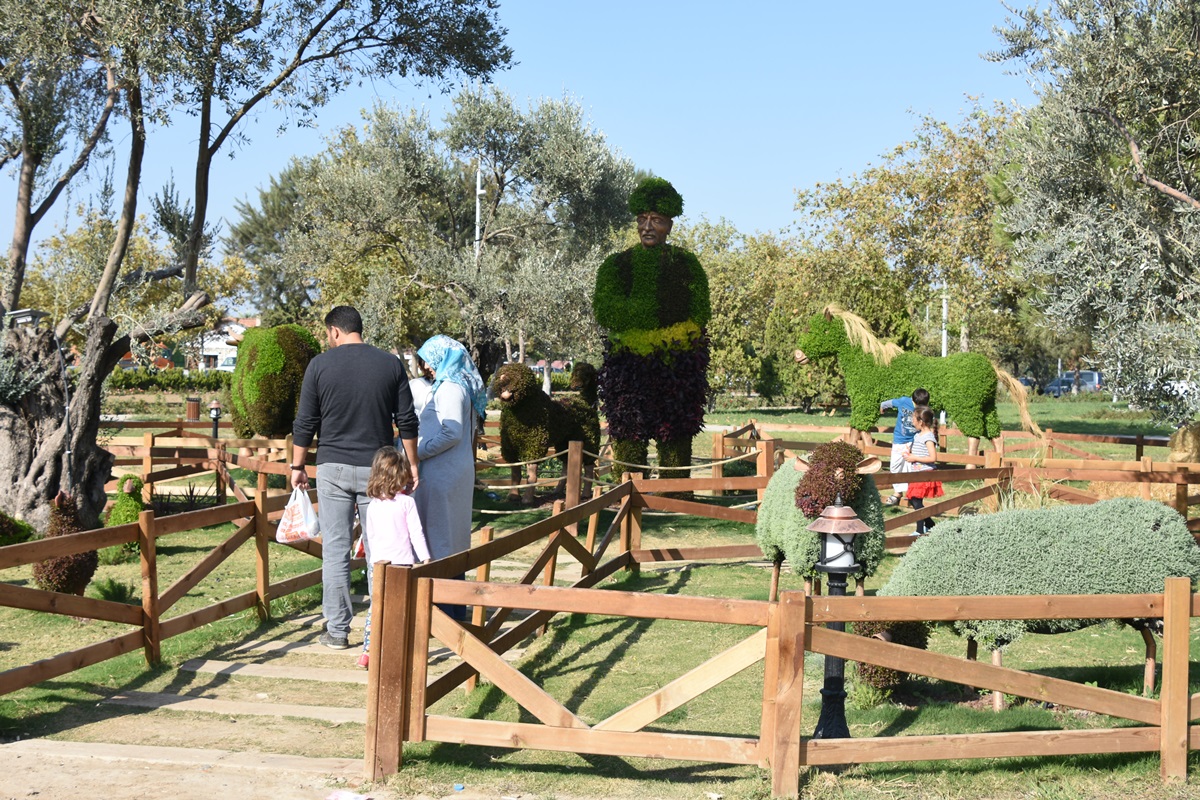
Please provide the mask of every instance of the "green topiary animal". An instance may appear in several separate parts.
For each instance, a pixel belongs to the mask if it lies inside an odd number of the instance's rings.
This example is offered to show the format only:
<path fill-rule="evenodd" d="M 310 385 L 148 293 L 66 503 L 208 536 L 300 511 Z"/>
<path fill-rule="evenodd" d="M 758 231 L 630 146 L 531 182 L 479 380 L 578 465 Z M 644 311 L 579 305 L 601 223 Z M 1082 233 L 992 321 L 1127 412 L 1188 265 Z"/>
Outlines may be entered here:
<path fill-rule="evenodd" d="M 787 560 L 794 573 L 810 577 L 816 576 L 815 564 L 820 560 L 820 535 L 806 529 L 841 492 L 843 502 L 854 509 L 860 520 L 871 528 L 871 532 L 854 537 L 853 548 L 860 569 L 856 575 L 860 579 L 875 573 L 884 553 L 884 522 L 882 505 L 871 472 L 880 469 L 879 460 L 873 457 L 864 459 L 860 450 L 842 442 L 833 442 L 815 448 L 807 461 L 799 458 L 777 470 L 769 482 L 758 511 L 756 527 L 756 540 L 765 555 L 777 563 Z"/>
<path fill-rule="evenodd" d="M 525 462 L 541 459 L 552 445 L 565 463 L 569 441 L 582 441 L 585 452 L 595 453 L 599 450 L 600 432 L 597 411 L 576 395 L 553 399 L 542 391 L 532 370 L 527 365 L 511 363 L 502 366 L 494 376 L 492 385 L 495 396 L 501 401 L 500 441 L 502 458 L 508 463 Z M 537 476 L 537 464 L 528 464 L 526 484 L 534 484 Z M 535 488 L 531 485 L 524 489 L 524 501 L 532 504 Z M 585 454 L 584 461 L 589 480 L 594 458 Z M 520 467 L 512 467 L 513 485 L 520 483 Z M 509 498 L 515 500 L 520 495 L 514 488 Z"/>
<path fill-rule="evenodd" d="M 238 357 L 230 388 L 231 419 L 235 432 L 242 437 L 258 436 L 276 437 L 285 436 L 291 432 L 298 405 L 302 381 L 307 364 L 322 349 L 315 337 L 301 326 L 289 324 L 268 328 L 248 328 L 238 347 Z"/>
<path fill-rule="evenodd" d="M 14 544 L 18 544 L 33 538 L 36 534 L 32 526 L 0 511 L 0 547 Z"/>
<path fill-rule="evenodd" d="M 916 540 L 878 595 L 919 596 L 1162 593 L 1166 577 L 1187 576 L 1195 584 L 1200 578 L 1200 550 L 1179 514 L 1161 503 L 1130 498 L 1120 498 L 1089 505 L 1010 511 L 941 521 L 932 534 Z M 954 622 L 954 630 L 990 649 L 1003 648 L 1028 632 L 1049 633 L 1072 631 L 1100 621 L 1098 620 L 994 620 Z"/>
<path fill-rule="evenodd" d="M 131 474 L 125 474 L 118 480 L 116 496 L 106 521 L 106 527 L 112 527 L 137 522 L 141 512 L 145 510 L 145 506 L 142 496 L 144 484 L 140 478 Z"/>
<path fill-rule="evenodd" d="M 823 313 L 812 316 L 807 332 L 800 339 L 796 356 L 800 362 L 835 355 L 844 378 L 851 405 L 850 427 L 863 432 L 871 430 L 879 418 L 879 404 L 888 399 L 910 395 L 918 388 L 926 388 L 931 394 L 930 407 L 936 412 L 945 411 L 969 440 L 969 452 L 977 453 L 980 437 L 994 439 L 1000 435 L 1000 424 L 995 405 L 998 380 L 1003 380 L 1019 409 L 1026 430 L 1041 433 L 1027 412 L 1025 387 L 979 353 L 956 353 L 944 358 L 933 358 L 902 352 L 898 346 L 878 340 L 863 319 L 832 304 Z"/>
<path fill-rule="evenodd" d="M 34 564 L 32 570 L 35 583 L 43 590 L 82 596 L 98 567 L 98 553 L 94 550 L 86 552 L 50 558 Z M 81 532 L 83 528 L 79 520 L 74 499 L 61 493 L 51 503 L 49 521 L 44 538 L 58 537 Z"/>

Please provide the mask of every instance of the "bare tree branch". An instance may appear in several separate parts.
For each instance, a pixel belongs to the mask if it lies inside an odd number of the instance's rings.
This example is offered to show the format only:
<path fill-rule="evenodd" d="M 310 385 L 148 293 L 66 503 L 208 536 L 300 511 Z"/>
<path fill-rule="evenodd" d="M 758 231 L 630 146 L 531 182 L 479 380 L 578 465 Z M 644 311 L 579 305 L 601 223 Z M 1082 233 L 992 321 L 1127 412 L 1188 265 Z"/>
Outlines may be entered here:
<path fill-rule="evenodd" d="M 1102 116 L 1109 120 L 1118 130 L 1126 141 L 1130 150 L 1133 163 L 1135 180 L 1160 192 L 1174 199 L 1200 209 L 1200 201 L 1180 190 L 1170 186 L 1147 175 L 1142 162 L 1140 150 L 1134 138 L 1123 123 L 1111 112 L 1106 109 L 1092 108 L 1083 108 L 1083 112 Z"/>

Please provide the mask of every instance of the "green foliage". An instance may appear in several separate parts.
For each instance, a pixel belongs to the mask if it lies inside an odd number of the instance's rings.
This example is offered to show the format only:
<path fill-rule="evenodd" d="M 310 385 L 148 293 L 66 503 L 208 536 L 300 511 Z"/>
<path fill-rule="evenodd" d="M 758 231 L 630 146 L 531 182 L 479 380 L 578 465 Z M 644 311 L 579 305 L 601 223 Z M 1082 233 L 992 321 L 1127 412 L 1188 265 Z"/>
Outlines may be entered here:
<path fill-rule="evenodd" d="M 846 442 L 834 441 L 815 448 L 808 459 L 809 465 L 796 489 L 795 503 L 810 520 L 819 517 L 825 508 L 835 503 L 840 496 L 846 502 L 857 496 L 862 487 L 863 477 L 855 471 L 863 456 L 862 452 Z"/>
<path fill-rule="evenodd" d="M 136 587 L 131 583 L 120 581 L 114 578 L 106 577 L 95 582 L 90 586 L 92 595 L 98 599 L 135 605 L 140 604 Z"/>
<path fill-rule="evenodd" d="M 144 484 L 140 478 L 132 474 L 127 474 L 120 477 L 117 484 L 117 492 L 105 523 L 106 528 L 138 522 L 140 513 L 146 508 L 142 496 Z M 122 563 L 123 556 L 108 551 L 116 549 L 123 552 L 129 558 L 140 551 L 137 540 L 100 550 L 100 561 L 105 564 Z"/>
<path fill-rule="evenodd" d="M 593 305 L 597 323 L 611 334 L 610 338 L 617 342 L 626 331 L 646 332 L 690 322 L 701 329 L 711 317 L 709 290 L 706 274 L 694 254 L 670 244 L 649 248 L 638 244 L 632 248 L 609 256 L 597 271 Z"/>
<path fill-rule="evenodd" d="M 956 353 L 945 358 L 936 358 L 907 353 L 894 357 L 890 364 L 882 365 L 871 355 L 851 344 L 847 336 L 844 322 L 836 316 L 829 320 L 821 313 L 810 318 L 809 328 L 799 341 L 799 346 L 811 359 L 837 355 L 851 403 L 850 425 L 860 431 L 874 428 L 879 417 L 879 405 L 886 400 L 910 395 L 918 388 L 926 388 L 930 393 L 930 406 L 936 413 L 944 409 L 965 436 L 995 438 L 1000 434 L 1000 423 L 995 404 L 996 400 L 997 376 L 994 368 L 987 358 L 977 353 Z"/>
<path fill-rule="evenodd" d="M 320 345 L 310 332 L 297 325 L 284 325 L 271 328 L 248 328 L 238 350 L 238 359 L 231 386 L 232 422 L 239 436 L 259 435 L 268 437 L 283 436 L 290 432 L 297 411 L 304 372 L 310 360 L 320 352 Z"/>
<path fill-rule="evenodd" d="M 42 590 L 82 595 L 98 567 L 98 554 L 94 550 L 81 553 L 50 558 L 34 564 L 32 570 L 34 581 Z M 61 500 L 57 499 L 50 504 L 49 521 L 43 537 L 50 538 L 79 533 L 84 529 L 79 520 L 74 499 L 68 498 Z"/>
<path fill-rule="evenodd" d="M 1200 236 L 1197 200 L 1200 195 L 1200 73 L 1196 66 L 1196 6 L 1188 0 L 1115 0 L 1103 3 L 1059 3 L 1016 11 L 1000 32 L 1004 47 L 992 59 L 1022 62 L 1037 85 L 1040 101 L 1011 131 L 996 185 L 1003 226 L 1023 275 L 1039 291 L 1038 304 L 1057 329 L 1078 328 L 1090 333 L 1095 357 L 1111 386 L 1132 401 L 1179 425 L 1200 412 L 1200 393 L 1184 389 L 1200 375 L 1200 339 L 1197 335 L 1200 301 L 1194 283 L 1195 244 Z"/>
<path fill-rule="evenodd" d="M 16 406 L 41 383 L 46 375 L 27 369 L 14 353 L 4 352 L 0 354 L 0 403 L 10 406 Z"/>
<path fill-rule="evenodd" d="M 5 513 L 0 510 L 0 547 L 20 543 L 34 538 L 36 533 L 32 526 Z"/>
<path fill-rule="evenodd" d="M 776 471 L 769 482 L 759 508 L 755 532 L 757 544 L 768 558 L 779 561 L 786 558 L 794 573 L 807 576 L 817 576 L 815 566 L 820 558 L 820 535 L 807 529 L 815 517 L 806 516 L 796 503 L 796 495 L 804 474 L 788 463 Z M 870 527 L 872 531 L 853 537 L 854 555 L 861 568 L 858 574 L 865 577 L 873 575 L 884 555 L 883 509 L 873 478 L 861 475 L 861 487 L 848 502 L 862 522 Z M 813 452 L 813 460 L 817 459 L 817 451 Z"/>
<path fill-rule="evenodd" d="M 1162 593 L 1166 576 L 1187 576 L 1195 584 L 1200 577 L 1200 550 L 1178 513 L 1158 502 L 1121 498 L 1084 506 L 1063 506 L 1045 509 L 1011 511 L 940 521 L 932 534 L 917 539 L 879 594 L 890 596 L 922 596 Z M 993 649 L 1007 645 L 1027 631 L 1050 633 L 1075 630 L 1097 620 L 985 620 L 952 623 L 955 631 Z"/>
<path fill-rule="evenodd" d="M 180 369 L 147 370 L 144 366 L 131 370 L 119 369 L 110 374 L 104 383 L 107 388 L 116 391 L 158 391 L 175 393 L 190 392 L 209 392 L 218 391 L 229 386 L 233 375 L 229 372 L 214 370 L 190 370 L 186 372 Z"/>
<path fill-rule="evenodd" d="M 658 177 L 650 177 L 643 180 L 630 195 L 628 201 L 629 211 L 636 216 L 650 211 L 672 218 L 682 215 L 684 204 L 682 197 L 670 182 Z"/>

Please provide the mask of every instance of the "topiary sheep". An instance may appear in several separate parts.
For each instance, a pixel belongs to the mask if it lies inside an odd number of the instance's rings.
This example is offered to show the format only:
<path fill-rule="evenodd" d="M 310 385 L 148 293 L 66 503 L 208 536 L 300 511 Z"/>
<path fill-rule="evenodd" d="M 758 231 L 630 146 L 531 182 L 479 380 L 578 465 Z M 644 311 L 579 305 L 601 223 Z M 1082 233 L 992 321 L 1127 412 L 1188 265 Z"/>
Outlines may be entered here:
<path fill-rule="evenodd" d="M 34 580 L 38 587 L 45 590 L 82 596 L 98 567 L 98 552 L 94 550 L 76 554 L 54 557 L 35 563 L 32 568 Z M 73 498 L 61 493 L 51 502 L 49 520 L 44 536 L 50 538 L 77 533 L 83 530 Z"/>
<path fill-rule="evenodd" d="M 310 332 L 298 325 L 290 324 L 267 328 L 248 328 L 238 346 L 238 356 L 230 387 L 231 420 L 236 434 L 241 437 L 259 436 L 280 437 L 290 434 L 298 406 L 302 381 L 308 362 L 321 351 L 320 344 Z"/>
<path fill-rule="evenodd" d="M 1158 502 L 1121 497 L 1092 505 L 1006 511 L 993 514 L 943 520 L 932 534 L 917 539 L 878 595 L 920 596 L 1162 593 L 1166 577 L 1187 576 L 1195 584 L 1200 577 L 1200 550 L 1178 513 Z M 1028 632 L 1049 633 L 1072 631 L 1100 621 L 1092 620 L 991 620 L 954 622 L 953 629 L 990 649 L 1001 649 Z"/>
<path fill-rule="evenodd" d="M 145 510 L 145 506 L 142 496 L 144 484 L 140 478 L 131 474 L 125 474 L 118 480 L 116 497 L 110 510 L 106 522 L 106 527 L 113 527 L 137 522 L 141 512 Z"/>
<path fill-rule="evenodd" d="M 582 441 L 585 452 L 598 452 L 600 440 L 599 420 L 596 410 L 577 395 L 553 399 L 542 392 L 532 370 L 524 364 L 509 363 L 502 366 L 493 378 L 493 392 L 501 402 L 500 442 L 502 459 L 510 463 L 534 461 L 545 455 L 552 445 L 565 464 L 569 442 L 574 440 Z M 537 464 L 528 464 L 526 484 L 534 484 L 537 477 Z M 533 503 L 534 487 L 530 485 L 524 489 L 524 503 Z M 594 458 L 585 454 L 584 461 L 589 480 Z M 520 483 L 520 467 L 512 467 L 513 485 Z M 515 501 L 520 495 L 514 487 L 509 498 Z"/>
<path fill-rule="evenodd" d="M 860 569 L 856 576 L 861 579 L 874 573 L 884 554 L 884 518 L 878 491 L 869 472 L 880 469 L 878 458 L 864 459 L 860 450 L 843 442 L 832 442 L 813 449 L 808 461 L 797 459 L 777 470 L 768 483 L 757 515 L 756 540 L 764 554 L 778 564 L 786 558 L 794 573 L 812 577 L 818 574 L 814 567 L 820 558 L 820 535 L 806 529 L 836 497 L 840 491 L 844 503 L 852 507 L 862 522 L 871 528 L 871 532 L 853 537 L 853 549 Z"/>

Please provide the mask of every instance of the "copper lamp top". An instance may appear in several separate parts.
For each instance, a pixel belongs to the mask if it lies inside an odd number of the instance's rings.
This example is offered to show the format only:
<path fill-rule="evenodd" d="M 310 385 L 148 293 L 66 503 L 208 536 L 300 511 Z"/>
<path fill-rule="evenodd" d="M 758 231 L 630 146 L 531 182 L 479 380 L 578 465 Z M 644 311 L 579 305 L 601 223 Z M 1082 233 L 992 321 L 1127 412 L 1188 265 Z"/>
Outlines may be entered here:
<path fill-rule="evenodd" d="M 843 505 L 840 494 L 836 497 L 835 504 L 825 507 L 821 516 L 807 527 L 808 530 L 824 534 L 847 535 L 855 535 L 869 532 L 871 528 L 860 520 L 851 507 Z"/>

